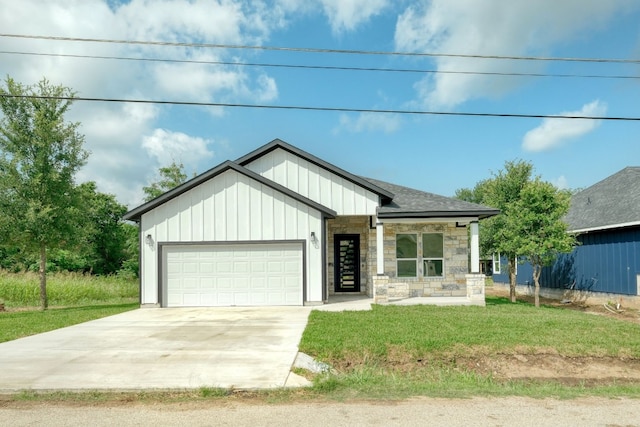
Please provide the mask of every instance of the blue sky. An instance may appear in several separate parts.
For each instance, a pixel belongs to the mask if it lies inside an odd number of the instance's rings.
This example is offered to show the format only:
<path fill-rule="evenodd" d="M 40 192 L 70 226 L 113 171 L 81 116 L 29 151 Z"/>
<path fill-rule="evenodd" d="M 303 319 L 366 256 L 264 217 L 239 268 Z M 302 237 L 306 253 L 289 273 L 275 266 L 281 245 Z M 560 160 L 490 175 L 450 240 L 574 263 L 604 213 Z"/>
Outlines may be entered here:
<path fill-rule="evenodd" d="M 91 157 L 78 179 L 96 181 L 101 191 L 114 194 L 131 208 L 142 201 L 142 187 L 155 179 L 158 168 L 174 161 L 182 162 L 189 173 L 201 173 L 225 160 L 237 158 L 277 137 L 351 172 L 451 197 L 458 188 L 471 187 L 504 167 L 505 160 L 530 160 L 541 177 L 563 188 L 585 188 L 627 166 L 638 166 L 640 122 L 333 112 L 139 104 L 75 102 L 68 119 L 80 122 Z M 0 72 L 29 85 L 45 77 L 53 83 L 73 87 L 81 97 L 388 110 L 640 117 L 640 63 L 533 61 L 436 56 L 373 55 L 87 42 L 0 36 Z M 49 0 L 0 0 L 0 27 L 5 35 L 310 48 L 340 50 L 433 53 L 451 55 L 624 59 L 640 61 L 640 2 L 633 0 L 538 0 L 532 3 L 503 0 L 315 0 L 240 1 L 236 0 Z M 251 63 L 432 70 L 438 73 L 349 71 L 116 60 L 16 54 L 7 52 Z M 635 76 L 631 79 L 494 76 L 478 74 L 450 74 L 442 71 Z"/>

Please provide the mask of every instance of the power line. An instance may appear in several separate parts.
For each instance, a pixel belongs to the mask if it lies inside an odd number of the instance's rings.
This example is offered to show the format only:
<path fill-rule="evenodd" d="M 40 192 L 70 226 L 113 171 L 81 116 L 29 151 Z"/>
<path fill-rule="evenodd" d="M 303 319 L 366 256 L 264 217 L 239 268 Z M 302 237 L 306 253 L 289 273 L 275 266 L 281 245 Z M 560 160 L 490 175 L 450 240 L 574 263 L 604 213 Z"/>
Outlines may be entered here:
<path fill-rule="evenodd" d="M 573 115 L 522 114 L 512 113 L 495 113 L 461 112 L 432 111 L 416 110 L 371 109 L 340 107 L 301 106 L 291 105 L 271 105 L 228 103 L 222 103 L 187 101 L 175 101 L 128 99 L 82 97 L 66 97 L 19 95 L 0 93 L 0 97 L 4 98 L 35 99 L 42 99 L 72 101 L 119 103 L 151 104 L 162 105 L 192 106 L 209 107 L 226 107 L 260 109 L 316 111 L 331 112 L 374 113 L 384 114 L 417 115 L 457 116 L 480 117 L 556 119 L 573 119 L 613 121 L 640 121 L 640 117 L 624 117 Z"/>
<path fill-rule="evenodd" d="M 311 53 L 321 53 L 365 55 L 403 56 L 426 57 L 446 57 L 480 59 L 516 60 L 533 61 L 549 61 L 572 62 L 640 64 L 640 59 L 600 58 L 554 57 L 522 56 L 487 55 L 417 52 L 381 51 L 353 50 L 276 46 L 235 45 L 229 44 L 196 43 L 129 40 L 66 37 L 11 34 L 4 34 L 0 33 L 0 37 L 78 42 L 146 45 L 161 46 L 205 48 L 260 50 Z"/>
<path fill-rule="evenodd" d="M 156 58 L 149 58 L 114 56 L 68 54 L 35 52 L 5 51 L 0 51 L 0 54 L 6 54 L 32 56 L 42 56 L 87 59 L 117 60 L 132 61 L 178 63 L 210 65 L 240 66 L 274 68 L 305 69 L 312 69 L 338 71 L 356 71 L 379 72 L 438 74 L 483 75 L 496 76 L 537 77 L 568 78 L 620 79 L 640 79 L 640 76 L 626 75 L 577 74 L 537 73 L 497 72 L 467 71 L 420 69 L 364 67 L 309 65 L 270 63 L 263 63 L 199 60 Z"/>

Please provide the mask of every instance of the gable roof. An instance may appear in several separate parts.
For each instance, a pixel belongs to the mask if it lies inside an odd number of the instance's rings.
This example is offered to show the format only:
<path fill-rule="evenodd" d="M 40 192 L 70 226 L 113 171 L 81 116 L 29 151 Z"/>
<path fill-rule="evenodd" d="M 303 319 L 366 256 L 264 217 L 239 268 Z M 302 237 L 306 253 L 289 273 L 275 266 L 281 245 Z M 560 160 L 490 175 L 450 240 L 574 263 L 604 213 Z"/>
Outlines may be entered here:
<path fill-rule="evenodd" d="M 386 189 L 377 185 L 371 181 L 362 178 L 323 160 L 305 151 L 291 145 L 279 139 L 275 139 L 270 142 L 240 158 L 235 161 L 240 165 L 245 166 L 260 157 L 276 149 L 280 148 L 301 158 L 347 180 L 376 194 L 381 198 L 382 203 L 387 202 L 394 198 L 394 194 Z"/>
<path fill-rule="evenodd" d="M 578 232 L 585 232 L 624 227 L 636 225 L 640 225 L 640 167 L 628 167 L 579 192 L 572 196 L 569 211 L 565 218 L 569 231 Z"/>
<path fill-rule="evenodd" d="M 480 219 L 500 214 L 499 210 L 485 206 L 418 190 L 368 178 L 364 178 L 368 181 L 395 194 L 393 200 L 383 205 L 378 208 L 378 216 L 381 218 L 424 218 L 447 217 L 477 217 Z"/>
<path fill-rule="evenodd" d="M 124 220 L 128 220 L 139 221 L 142 215 L 159 206 L 173 199 L 199 185 L 229 170 L 233 170 L 292 198 L 333 218 L 338 214 L 335 211 L 325 206 L 311 200 L 283 186 L 263 177 L 260 175 L 232 161 L 225 161 L 219 165 L 203 173 L 175 188 L 159 196 L 158 197 L 135 208 L 126 213 L 123 217 Z"/>

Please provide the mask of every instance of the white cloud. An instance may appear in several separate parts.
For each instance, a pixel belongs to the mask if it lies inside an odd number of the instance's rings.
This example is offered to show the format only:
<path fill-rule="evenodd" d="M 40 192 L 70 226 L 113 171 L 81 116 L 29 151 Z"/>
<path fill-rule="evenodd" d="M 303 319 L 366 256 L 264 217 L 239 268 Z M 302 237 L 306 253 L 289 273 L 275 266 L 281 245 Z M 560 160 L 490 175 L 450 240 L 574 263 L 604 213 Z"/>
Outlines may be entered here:
<path fill-rule="evenodd" d="M 270 36 L 271 32 L 285 25 L 283 7 L 271 8 L 263 1 L 221 0 L 136 0 L 117 2 L 106 0 L 22 0 L 1 2 L 0 25 L 3 33 L 104 39 L 229 44 L 260 44 Z M 277 81 L 262 70 L 232 66 L 142 61 L 132 61 L 4 54 L 0 63 L 0 76 L 9 75 L 22 83 L 33 84 L 45 76 L 54 84 L 60 84 L 73 88 L 80 96 L 94 97 L 217 102 L 272 101 L 278 97 Z M 158 162 L 171 155 L 182 157 L 184 162 L 211 157 L 207 141 L 167 130 L 164 140 L 156 128 L 169 126 L 157 122 L 166 118 L 170 107 L 133 104 L 106 104 L 78 102 L 73 105 L 69 119 L 83 123 L 80 130 L 86 137 L 86 147 L 93 153 L 78 179 L 97 181 L 99 190 L 114 193 L 121 202 L 129 204 L 139 201 L 139 188 L 146 183 L 147 176 L 156 171 Z M 242 52 L 191 47 L 173 47 L 131 44 L 71 42 L 2 37 L 0 41 L 0 50 L 57 54 L 170 58 L 177 60 L 222 61 L 243 60 Z M 171 144 L 171 138 L 187 142 L 191 151 L 186 152 Z M 221 109 L 209 108 L 213 115 L 221 116 Z M 143 138 L 149 146 L 143 147 Z"/>
<path fill-rule="evenodd" d="M 456 54 L 513 55 L 543 54 L 556 45 L 567 42 L 587 31 L 594 32 L 601 28 L 616 14 L 640 7 L 640 3 L 633 0 L 602 1 L 566 0 L 540 0 L 524 2 L 506 2 L 502 0 L 432 0 L 432 1 L 410 6 L 398 17 L 395 36 L 396 50 Z M 438 74 L 420 80 L 415 87 L 418 94 L 418 102 L 429 107 L 450 109 L 469 100 L 488 97 L 498 97 L 507 93 L 525 82 L 522 78 L 509 78 L 480 75 Z M 439 57 L 434 59 L 438 70 L 492 72 L 514 72 L 523 71 L 534 72 L 543 65 L 514 61 Z"/>
<path fill-rule="evenodd" d="M 156 159 L 161 166 L 165 166 L 173 162 L 183 163 L 186 167 L 196 163 L 203 158 L 211 158 L 214 154 L 209 148 L 212 142 L 202 138 L 190 136 L 180 132 L 174 132 L 163 129 L 155 129 L 151 134 L 143 137 L 142 145 L 149 155 Z"/>
<path fill-rule="evenodd" d="M 524 150 L 533 152 L 549 150 L 557 147 L 569 140 L 578 138 L 592 131 L 599 126 L 600 121 L 589 119 L 563 119 L 547 118 L 542 121 L 541 125 L 531 130 L 524 135 L 522 146 Z M 574 116 L 603 116 L 607 110 L 607 105 L 597 100 L 583 106 L 580 110 L 563 112 L 559 115 Z"/>
<path fill-rule="evenodd" d="M 342 129 L 353 133 L 368 132 L 376 132 L 393 133 L 400 127 L 401 121 L 399 115 L 371 113 L 361 113 L 354 120 L 350 115 L 344 114 L 340 116 L 339 123 L 338 131 Z"/>
<path fill-rule="evenodd" d="M 340 33 L 344 31 L 352 31 L 359 25 L 368 21 L 374 16 L 379 14 L 390 5 L 389 0 L 320 0 L 325 13 L 329 19 L 333 33 Z"/>
<path fill-rule="evenodd" d="M 552 184 L 561 190 L 565 190 L 569 188 L 568 181 L 567 179 L 563 174 L 556 179 L 552 181 Z"/>

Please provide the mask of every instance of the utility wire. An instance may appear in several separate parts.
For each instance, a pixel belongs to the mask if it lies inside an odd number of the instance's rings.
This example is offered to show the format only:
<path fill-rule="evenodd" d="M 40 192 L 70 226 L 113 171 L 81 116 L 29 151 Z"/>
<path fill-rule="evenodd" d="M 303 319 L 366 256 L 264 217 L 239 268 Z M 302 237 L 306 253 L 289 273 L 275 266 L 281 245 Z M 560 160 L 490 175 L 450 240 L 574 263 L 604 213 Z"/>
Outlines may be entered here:
<path fill-rule="evenodd" d="M 286 105 L 263 105 L 257 104 L 223 103 L 184 101 L 173 101 L 130 99 L 75 97 L 38 96 L 28 95 L 16 95 L 4 93 L 0 93 L 0 98 L 37 99 L 115 103 L 126 103 L 189 106 L 216 107 L 226 107 L 260 109 L 313 111 L 336 112 L 371 113 L 419 115 L 460 116 L 483 117 L 528 118 L 553 119 L 573 119 L 619 121 L 640 121 L 640 117 L 624 117 L 573 115 L 522 114 L 512 113 L 488 113 L 466 112 L 429 111 L 415 110 L 372 109 L 337 107 L 304 106 Z"/>
<path fill-rule="evenodd" d="M 495 76 L 540 77 L 567 78 L 621 79 L 640 79 L 640 76 L 627 75 L 575 74 L 535 73 L 500 72 L 465 71 L 443 70 L 391 68 L 334 66 L 284 64 L 272 63 L 233 62 L 225 61 L 185 60 L 178 59 L 111 56 L 88 55 L 32 52 L 10 51 L 0 51 L 0 54 L 73 58 L 88 59 L 116 60 L 133 61 L 178 63 L 210 65 L 240 66 L 274 68 L 307 69 L 312 69 L 338 71 L 356 71 L 381 72 L 436 74 L 488 75 Z"/>
<path fill-rule="evenodd" d="M 0 37 L 28 39 L 80 42 L 145 45 L 162 46 L 230 49 L 239 49 L 294 52 L 313 53 L 324 53 L 362 55 L 404 56 L 425 57 L 443 57 L 510 60 L 578 62 L 600 63 L 640 64 L 640 59 L 598 58 L 554 57 L 522 56 L 484 55 L 441 53 L 385 51 L 350 50 L 317 48 L 274 46 L 260 46 L 204 43 L 170 42 L 87 38 L 10 34 L 0 33 Z"/>

